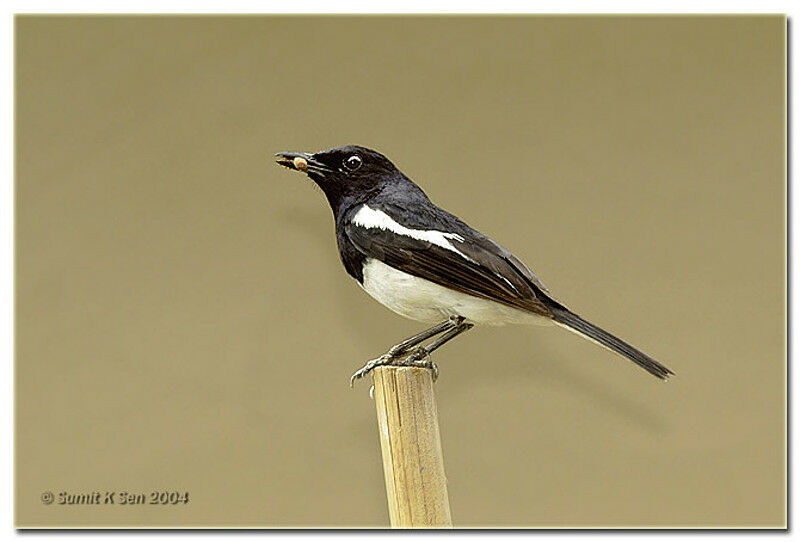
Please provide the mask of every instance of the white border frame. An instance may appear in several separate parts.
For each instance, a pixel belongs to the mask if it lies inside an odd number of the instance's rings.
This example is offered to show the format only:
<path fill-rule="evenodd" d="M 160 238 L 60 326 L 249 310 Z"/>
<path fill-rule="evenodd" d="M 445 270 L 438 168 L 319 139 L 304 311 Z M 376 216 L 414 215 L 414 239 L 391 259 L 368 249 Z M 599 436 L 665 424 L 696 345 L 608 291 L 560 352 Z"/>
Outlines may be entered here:
<path fill-rule="evenodd" d="M 0 495 L 0 504 L 5 534 L 20 536 L 20 532 L 13 529 L 13 358 L 14 338 L 13 235 L 14 123 L 13 30 L 15 13 L 155 13 L 245 14 L 266 13 L 307 13 L 452 14 L 459 13 L 482 14 L 496 13 L 509 14 L 788 14 L 791 36 L 793 8 L 797 5 L 786 1 L 743 2 L 695 1 L 652 2 L 646 5 L 632 1 L 598 2 L 571 0 L 559 2 L 525 2 L 510 0 L 496 0 L 490 3 L 425 0 L 390 1 L 380 3 L 357 0 L 341 0 L 337 2 L 308 1 L 300 3 L 233 0 L 223 3 L 178 1 L 108 3 L 95 1 L 74 1 L 66 10 L 63 2 L 47 1 L 13 2 L 6 16 L 0 56 L 8 80 L 3 90 L 5 135 L 4 169 L 8 180 L 0 191 L 0 249 L 2 281 L 0 300 L 6 309 L 0 313 L 0 340 L 8 374 L 5 394 L 6 414 L 2 419 L 4 433 L 10 437 L 6 446 L 0 449 L 0 483 L 5 489 Z M 95 533 L 60 531 L 26 536 L 90 536 L 97 541 L 118 536 L 136 539 L 155 535 L 150 531 L 118 533 L 104 531 Z M 600 536 L 624 536 L 628 539 L 652 536 L 680 536 L 714 538 L 730 536 L 731 532 L 687 533 L 637 533 L 628 534 L 610 533 L 593 533 Z M 167 536 L 182 538 L 196 536 L 215 540 L 236 532 L 217 532 L 207 533 L 172 531 Z M 795 255 L 799 252 L 795 218 L 790 233 L 790 269 L 797 270 Z M 543 533 L 531 531 L 534 536 L 563 540 L 587 535 L 581 532 Z M 797 55 L 790 54 L 790 72 L 797 74 Z M 798 197 L 796 189 L 791 192 L 790 209 L 797 209 Z M 438 536 L 433 533 L 394 533 L 393 536 Z M 272 533 L 266 536 L 284 538 L 299 536 L 291 533 Z M 774 532 L 759 532 L 751 535 L 759 538 L 776 536 Z M 798 321 L 791 324 L 790 337 L 797 337 Z M 796 138 L 790 136 L 790 157 L 796 145 Z M 790 372 L 792 385 L 797 384 L 797 370 Z M 792 306 L 796 306 L 797 294 L 790 290 Z M 309 533 L 303 536 L 323 537 L 331 534 Z M 790 415 L 792 429 L 796 429 L 796 419 Z M 353 532 L 342 532 L 333 536 L 351 536 Z M 795 92 L 790 92 L 790 104 L 794 104 Z M 360 536 L 382 536 L 379 532 Z M 486 536 L 502 536 L 501 531 Z M 789 509 L 789 518 L 795 517 Z M 796 284 L 790 276 L 790 284 Z"/>

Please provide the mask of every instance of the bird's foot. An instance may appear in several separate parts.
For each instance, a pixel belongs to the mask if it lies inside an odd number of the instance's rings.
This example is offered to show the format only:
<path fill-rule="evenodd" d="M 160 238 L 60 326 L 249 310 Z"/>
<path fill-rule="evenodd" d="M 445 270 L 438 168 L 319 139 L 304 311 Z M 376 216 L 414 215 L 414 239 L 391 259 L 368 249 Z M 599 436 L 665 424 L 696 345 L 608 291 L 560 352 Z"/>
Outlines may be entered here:
<path fill-rule="evenodd" d="M 350 388 L 354 386 L 355 381 L 363 378 L 368 375 L 371 371 L 377 367 L 385 365 L 391 365 L 397 359 L 391 354 L 391 350 L 389 352 L 369 361 L 361 368 L 352 375 L 350 379 Z"/>
<path fill-rule="evenodd" d="M 438 378 L 439 374 L 438 366 L 433 362 L 430 351 L 425 346 L 419 346 L 411 351 L 410 355 L 408 357 L 401 361 L 402 366 L 411 366 L 430 369 L 433 374 L 433 379 L 435 382 Z"/>
<path fill-rule="evenodd" d="M 432 360 L 429 352 L 423 347 L 417 347 L 410 352 L 406 357 L 399 357 L 390 351 L 383 355 L 368 362 L 360 369 L 353 374 L 350 379 L 350 386 L 353 387 L 355 381 L 363 378 L 376 368 L 381 366 L 414 367 L 426 368 L 433 371 L 433 376 L 434 382 L 438 377 L 439 372 L 437 366 Z"/>

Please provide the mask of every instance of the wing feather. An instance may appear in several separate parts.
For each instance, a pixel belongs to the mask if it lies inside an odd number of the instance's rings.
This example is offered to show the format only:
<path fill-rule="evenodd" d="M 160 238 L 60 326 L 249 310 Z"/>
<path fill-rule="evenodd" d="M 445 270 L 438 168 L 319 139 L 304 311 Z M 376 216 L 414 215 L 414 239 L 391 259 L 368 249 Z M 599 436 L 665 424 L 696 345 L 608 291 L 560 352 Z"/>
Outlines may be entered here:
<path fill-rule="evenodd" d="M 460 292 L 473 295 L 538 314 L 551 315 L 545 300 L 537 296 L 537 281 L 530 271 L 531 279 L 514 264 L 515 258 L 506 250 L 484 236 L 461 239 L 450 239 L 454 251 L 431 242 L 377 227 L 366 227 L 353 223 L 345 225 L 345 233 L 352 244 L 368 258 L 375 258 L 399 270 Z"/>

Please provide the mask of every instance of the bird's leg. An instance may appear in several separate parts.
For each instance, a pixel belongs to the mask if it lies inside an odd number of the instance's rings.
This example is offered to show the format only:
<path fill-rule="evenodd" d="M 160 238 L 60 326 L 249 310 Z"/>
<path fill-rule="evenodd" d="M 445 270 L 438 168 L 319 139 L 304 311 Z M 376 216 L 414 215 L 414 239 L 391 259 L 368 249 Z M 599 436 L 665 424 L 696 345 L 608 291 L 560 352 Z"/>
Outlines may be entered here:
<path fill-rule="evenodd" d="M 451 332 L 462 324 L 463 326 L 464 317 L 450 317 L 449 319 L 403 341 L 393 346 L 384 354 L 379 357 L 369 361 L 351 377 L 350 382 L 351 388 L 355 381 L 365 376 L 376 367 L 383 365 L 397 365 L 397 358 L 408 352 L 413 348 L 428 339 L 444 332 Z"/>
<path fill-rule="evenodd" d="M 438 377 L 438 368 L 431 358 L 431 353 L 462 333 L 475 326 L 471 323 L 466 323 L 462 320 L 455 327 L 446 332 L 426 346 L 420 346 L 414 349 L 406 359 L 399 363 L 407 366 L 415 366 L 429 368 L 433 371 L 435 381 Z"/>
<path fill-rule="evenodd" d="M 428 339 L 437 335 L 443 332 L 448 331 L 460 325 L 464 319 L 463 317 L 452 317 L 446 321 L 443 322 L 407 339 L 396 345 L 390 348 L 386 355 L 390 357 L 397 357 L 406 353 L 414 347 Z"/>

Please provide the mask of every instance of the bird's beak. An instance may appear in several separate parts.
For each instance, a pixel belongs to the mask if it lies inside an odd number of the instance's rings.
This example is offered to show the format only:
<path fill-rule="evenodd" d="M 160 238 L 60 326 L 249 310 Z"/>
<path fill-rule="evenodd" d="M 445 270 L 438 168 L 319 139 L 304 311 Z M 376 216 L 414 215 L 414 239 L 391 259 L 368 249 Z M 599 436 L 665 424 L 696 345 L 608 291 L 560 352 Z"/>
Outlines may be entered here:
<path fill-rule="evenodd" d="M 322 163 L 315 159 L 312 154 L 296 152 L 281 152 L 276 154 L 276 163 L 290 169 L 310 174 L 313 173 L 323 176 L 332 170 Z"/>

